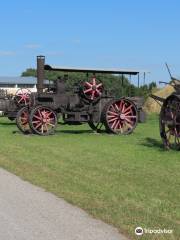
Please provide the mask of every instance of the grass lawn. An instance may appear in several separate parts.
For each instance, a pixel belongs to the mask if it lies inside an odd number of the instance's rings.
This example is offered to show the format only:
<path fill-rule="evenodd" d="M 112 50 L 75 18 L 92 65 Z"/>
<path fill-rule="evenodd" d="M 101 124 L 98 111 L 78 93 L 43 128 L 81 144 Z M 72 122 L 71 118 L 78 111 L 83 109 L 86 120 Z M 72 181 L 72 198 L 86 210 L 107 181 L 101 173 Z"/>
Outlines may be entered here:
<path fill-rule="evenodd" d="M 84 209 L 93 216 L 117 227 L 119 231 L 127 236 L 131 239 L 136 239 L 134 232 L 135 227 L 139 226 L 152 229 L 159 228 L 173 229 L 173 234 L 153 235 L 147 234 L 137 239 L 176 239 L 180 239 L 180 152 L 174 151 L 165 152 L 162 148 L 158 127 L 158 116 L 150 116 L 147 123 L 138 125 L 134 133 L 128 136 L 117 136 L 105 134 L 93 134 L 87 125 L 77 126 L 59 126 L 55 135 L 46 137 L 34 136 L 27 136 L 20 134 L 17 130 L 16 125 L 3 118 L 0 119 L 0 166 L 39 186 L 63 198 L 69 202 Z"/>

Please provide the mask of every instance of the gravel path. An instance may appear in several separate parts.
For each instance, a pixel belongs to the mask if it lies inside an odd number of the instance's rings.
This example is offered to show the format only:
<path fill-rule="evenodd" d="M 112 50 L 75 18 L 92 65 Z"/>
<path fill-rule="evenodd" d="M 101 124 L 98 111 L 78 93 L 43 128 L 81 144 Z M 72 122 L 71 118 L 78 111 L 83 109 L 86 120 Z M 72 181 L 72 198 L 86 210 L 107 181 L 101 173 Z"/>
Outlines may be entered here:
<path fill-rule="evenodd" d="M 22 180 L 16 176 L 0 168 L 0 239 L 7 240 L 128 240 L 124 236 L 120 235 L 116 229 L 98 220 L 92 218 L 87 213 L 80 209 L 67 203 L 63 200 L 58 198 L 50 193 L 46 192 L 42 189 Z"/>

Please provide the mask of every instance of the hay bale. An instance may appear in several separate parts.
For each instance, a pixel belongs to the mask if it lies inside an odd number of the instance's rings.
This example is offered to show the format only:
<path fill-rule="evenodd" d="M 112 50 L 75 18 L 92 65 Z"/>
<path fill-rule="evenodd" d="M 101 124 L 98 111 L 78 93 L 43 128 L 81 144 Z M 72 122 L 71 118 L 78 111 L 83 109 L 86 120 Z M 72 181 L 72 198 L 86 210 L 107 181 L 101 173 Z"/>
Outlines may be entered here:
<path fill-rule="evenodd" d="M 146 101 L 144 105 L 144 110 L 149 113 L 159 113 L 160 111 L 160 105 L 153 99 L 149 97 Z M 153 94 L 163 98 L 167 98 L 173 91 L 174 93 L 174 88 L 168 85 L 163 88 L 153 93 Z"/>

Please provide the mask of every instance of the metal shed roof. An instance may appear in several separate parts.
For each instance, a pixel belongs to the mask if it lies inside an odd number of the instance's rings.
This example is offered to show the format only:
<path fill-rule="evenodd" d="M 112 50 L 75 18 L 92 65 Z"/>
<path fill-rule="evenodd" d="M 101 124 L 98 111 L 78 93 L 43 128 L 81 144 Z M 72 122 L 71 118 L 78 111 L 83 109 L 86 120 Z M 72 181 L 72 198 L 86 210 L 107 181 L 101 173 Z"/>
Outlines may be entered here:
<path fill-rule="evenodd" d="M 4 76 L 0 77 L 0 84 L 30 84 L 34 85 L 37 84 L 37 78 L 35 77 L 10 77 L 12 76 L 8 77 L 8 76 L 3 77 Z M 44 83 L 47 84 L 50 82 L 48 80 L 44 80 Z"/>
<path fill-rule="evenodd" d="M 37 79 L 34 77 L 11 77 L 5 76 L 7 77 L 0 77 L 0 84 L 31 84 L 35 85 L 37 83 Z"/>
<path fill-rule="evenodd" d="M 44 68 L 46 70 L 58 71 L 69 72 L 79 72 L 96 73 L 102 73 L 117 74 L 121 74 L 136 75 L 141 72 L 145 72 L 143 71 L 134 70 L 126 69 L 119 69 L 115 68 L 107 69 L 91 68 L 81 68 L 69 67 L 57 66 L 45 65 Z"/>

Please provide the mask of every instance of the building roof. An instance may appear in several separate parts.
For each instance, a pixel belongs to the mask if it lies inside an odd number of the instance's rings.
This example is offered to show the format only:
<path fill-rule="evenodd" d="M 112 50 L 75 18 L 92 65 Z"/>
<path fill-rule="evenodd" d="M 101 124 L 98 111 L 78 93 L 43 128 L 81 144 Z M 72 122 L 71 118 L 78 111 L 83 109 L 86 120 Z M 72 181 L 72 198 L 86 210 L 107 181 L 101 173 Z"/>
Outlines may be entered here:
<path fill-rule="evenodd" d="M 7 77 L 0 77 L 0 84 L 30 84 L 34 85 L 37 84 L 37 78 L 35 77 L 11 77 L 5 76 Z M 45 83 L 48 83 L 48 80 L 45 80 Z"/>
<path fill-rule="evenodd" d="M 35 77 L 0 77 L 0 84 L 36 84 L 37 80 Z"/>

